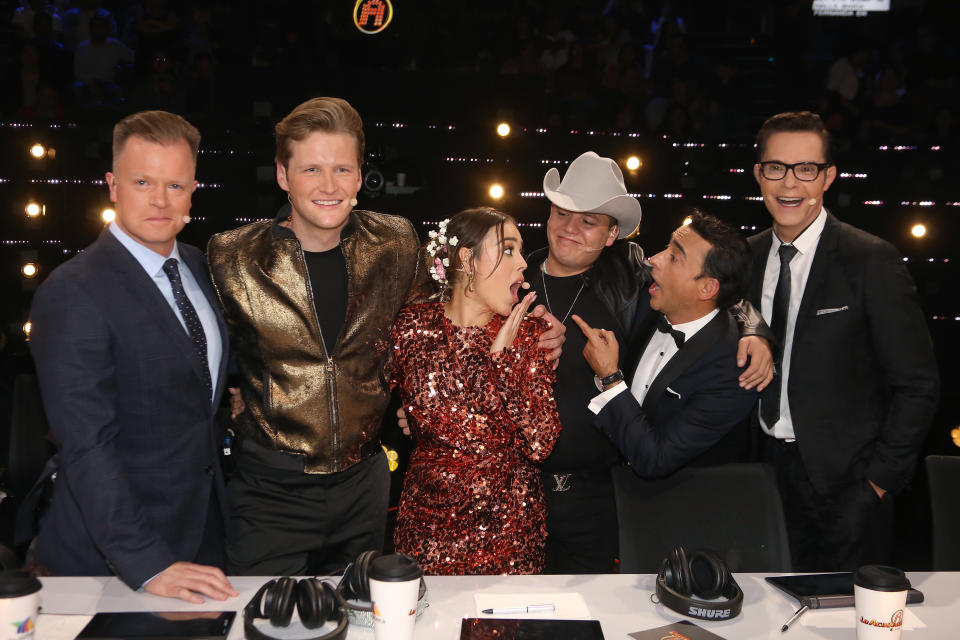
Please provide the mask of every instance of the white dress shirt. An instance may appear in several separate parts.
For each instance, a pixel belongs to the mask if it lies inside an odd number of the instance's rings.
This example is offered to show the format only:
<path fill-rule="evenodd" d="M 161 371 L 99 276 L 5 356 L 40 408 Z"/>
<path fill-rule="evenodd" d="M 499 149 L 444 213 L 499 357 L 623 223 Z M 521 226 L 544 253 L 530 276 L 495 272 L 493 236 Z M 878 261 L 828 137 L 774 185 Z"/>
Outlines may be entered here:
<path fill-rule="evenodd" d="M 792 244 L 798 251 L 790 262 L 791 282 L 791 293 L 787 313 L 781 366 L 779 371 L 782 384 L 780 398 L 780 419 L 773 425 L 768 425 L 760 418 L 761 427 L 768 435 L 787 440 L 795 440 L 795 434 L 787 394 L 794 332 L 799 309 L 819 240 L 825 225 L 826 217 L 826 210 L 822 208 L 816 219 L 793 240 Z M 783 244 L 774 231 L 764 273 L 761 303 L 762 316 L 769 326 L 771 322 L 773 301 L 779 277 L 780 267 L 779 248 Z"/>
<path fill-rule="evenodd" d="M 163 265 L 169 257 L 177 259 L 179 272 L 185 293 L 197 312 L 206 337 L 208 366 L 211 378 L 212 390 L 216 390 L 222 355 L 222 339 L 218 325 L 216 313 L 210 304 L 188 266 L 180 257 L 176 241 L 170 255 L 165 257 L 137 242 L 121 229 L 115 222 L 110 222 L 109 229 L 118 241 L 129 251 L 153 281 L 176 316 L 185 332 L 188 332 L 185 322 L 176 304 L 170 281 L 163 269 Z"/>
<path fill-rule="evenodd" d="M 632 379 L 631 392 L 642 406 L 650 386 L 665 366 L 679 351 L 673 335 L 656 330 L 649 340 Z M 683 332 L 685 341 L 689 340 L 719 313 L 719 309 L 715 309 L 697 320 L 670 326 L 675 330 Z M 628 388 L 623 381 L 594 397 L 587 406 L 596 415 L 612 398 Z"/>

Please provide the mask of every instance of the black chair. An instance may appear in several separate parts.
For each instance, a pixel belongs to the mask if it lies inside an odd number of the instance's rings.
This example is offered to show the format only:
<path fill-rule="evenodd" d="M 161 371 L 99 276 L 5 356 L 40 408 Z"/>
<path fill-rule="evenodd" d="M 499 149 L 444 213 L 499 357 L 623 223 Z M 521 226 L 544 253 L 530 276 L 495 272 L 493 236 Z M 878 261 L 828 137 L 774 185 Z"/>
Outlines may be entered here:
<path fill-rule="evenodd" d="M 39 386 L 36 376 L 31 374 L 20 374 L 15 377 L 10 437 L 8 472 L 8 488 L 11 495 L 20 499 L 26 495 L 40 476 L 48 459 L 54 454 L 55 448 L 48 438 L 49 429 L 42 403 Z"/>
<path fill-rule="evenodd" d="M 931 503 L 933 538 L 933 569 L 937 571 L 960 571 L 960 506 L 960 456 L 952 456 L 930 455 L 925 458 Z"/>
<path fill-rule="evenodd" d="M 20 374 L 15 377 L 10 425 L 8 458 L 4 490 L 7 495 L 0 504 L 0 565 L 8 568 L 16 565 L 26 550 L 27 543 L 14 546 L 14 524 L 18 510 L 24 499 L 41 475 L 48 459 L 55 453 L 55 448 L 48 438 L 49 429 L 42 404 L 39 387 L 36 376 L 31 374 Z"/>
<path fill-rule="evenodd" d="M 687 467 L 663 479 L 647 480 L 639 477 L 627 466 L 615 469 L 614 476 L 619 525 L 620 567 L 622 573 L 656 573 L 667 554 L 678 544 L 688 550 L 707 548 L 716 551 L 734 572 L 786 572 L 791 570 L 788 540 L 776 478 L 769 465 L 751 463 L 706 467 Z"/>

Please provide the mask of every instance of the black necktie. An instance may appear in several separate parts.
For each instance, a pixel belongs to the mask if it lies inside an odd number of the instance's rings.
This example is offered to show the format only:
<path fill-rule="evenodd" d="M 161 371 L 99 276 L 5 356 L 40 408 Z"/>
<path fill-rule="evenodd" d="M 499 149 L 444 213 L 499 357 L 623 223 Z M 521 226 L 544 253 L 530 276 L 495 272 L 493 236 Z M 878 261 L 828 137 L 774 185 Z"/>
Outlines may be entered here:
<path fill-rule="evenodd" d="M 666 319 L 664 315 L 658 312 L 657 317 L 657 330 L 662 333 L 669 334 L 673 337 L 678 349 L 681 348 L 685 340 L 685 334 L 681 331 L 673 328 Z"/>
<path fill-rule="evenodd" d="M 177 259 L 169 258 L 164 263 L 163 270 L 169 279 L 176 304 L 182 316 L 195 350 L 202 363 L 203 380 L 209 397 L 212 397 L 212 381 L 208 365 L 206 337 L 201 323 L 194 306 L 190 301 L 184 290 L 179 272 Z"/>
<path fill-rule="evenodd" d="M 782 355 L 785 349 L 785 334 L 791 294 L 791 279 L 790 262 L 798 252 L 795 246 L 782 243 L 778 251 L 781 263 L 779 275 L 772 305 L 771 328 L 778 343 L 780 353 L 776 359 L 777 376 L 763 393 L 761 405 L 761 415 L 767 427 L 772 428 L 779 419 L 780 415 L 780 401 L 782 390 Z"/>

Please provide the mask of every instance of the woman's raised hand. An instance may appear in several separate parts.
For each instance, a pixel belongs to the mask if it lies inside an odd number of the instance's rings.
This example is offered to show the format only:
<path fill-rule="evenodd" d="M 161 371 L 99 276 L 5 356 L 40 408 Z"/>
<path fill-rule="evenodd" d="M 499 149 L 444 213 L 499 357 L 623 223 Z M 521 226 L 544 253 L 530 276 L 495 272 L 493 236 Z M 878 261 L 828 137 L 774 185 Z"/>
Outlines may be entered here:
<path fill-rule="evenodd" d="M 536 297 L 536 292 L 531 292 L 527 294 L 515 305 L 499 331 L 491 346 L 490 353 L 492 354 L 497 353 L 512 345 L 518 331 L 523 318 Z"/>

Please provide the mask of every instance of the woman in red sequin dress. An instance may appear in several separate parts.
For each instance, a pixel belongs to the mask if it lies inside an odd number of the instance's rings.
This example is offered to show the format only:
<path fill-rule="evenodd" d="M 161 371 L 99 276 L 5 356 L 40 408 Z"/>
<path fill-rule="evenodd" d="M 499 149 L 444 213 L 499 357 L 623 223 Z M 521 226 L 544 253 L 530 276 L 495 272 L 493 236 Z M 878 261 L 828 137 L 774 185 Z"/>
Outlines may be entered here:
<path fill-rule="evenodd" d="M 521 255 L 522 241 L 512 217 L 483 207 L 458 213 L 428 244 L 434 279 L 446 286 L 450 299 L 410 306 L 402 310 L 393 328 L 394 367 L 391 384 L 399 389 L 405 411 L 410 418 L 415 443 L 401 496 L 394 541 L 397 551 L 415 556 L 427 574 L 516 574 L 541 572 L 544 562 L 545 508 L 537 462 L 547 458 L 561 429 L 552 390 L 554 373 L 537 341 L 547 323 L 524 315 L 535 297 L 533 292 L 518 300 L 526 264 Z"/>

